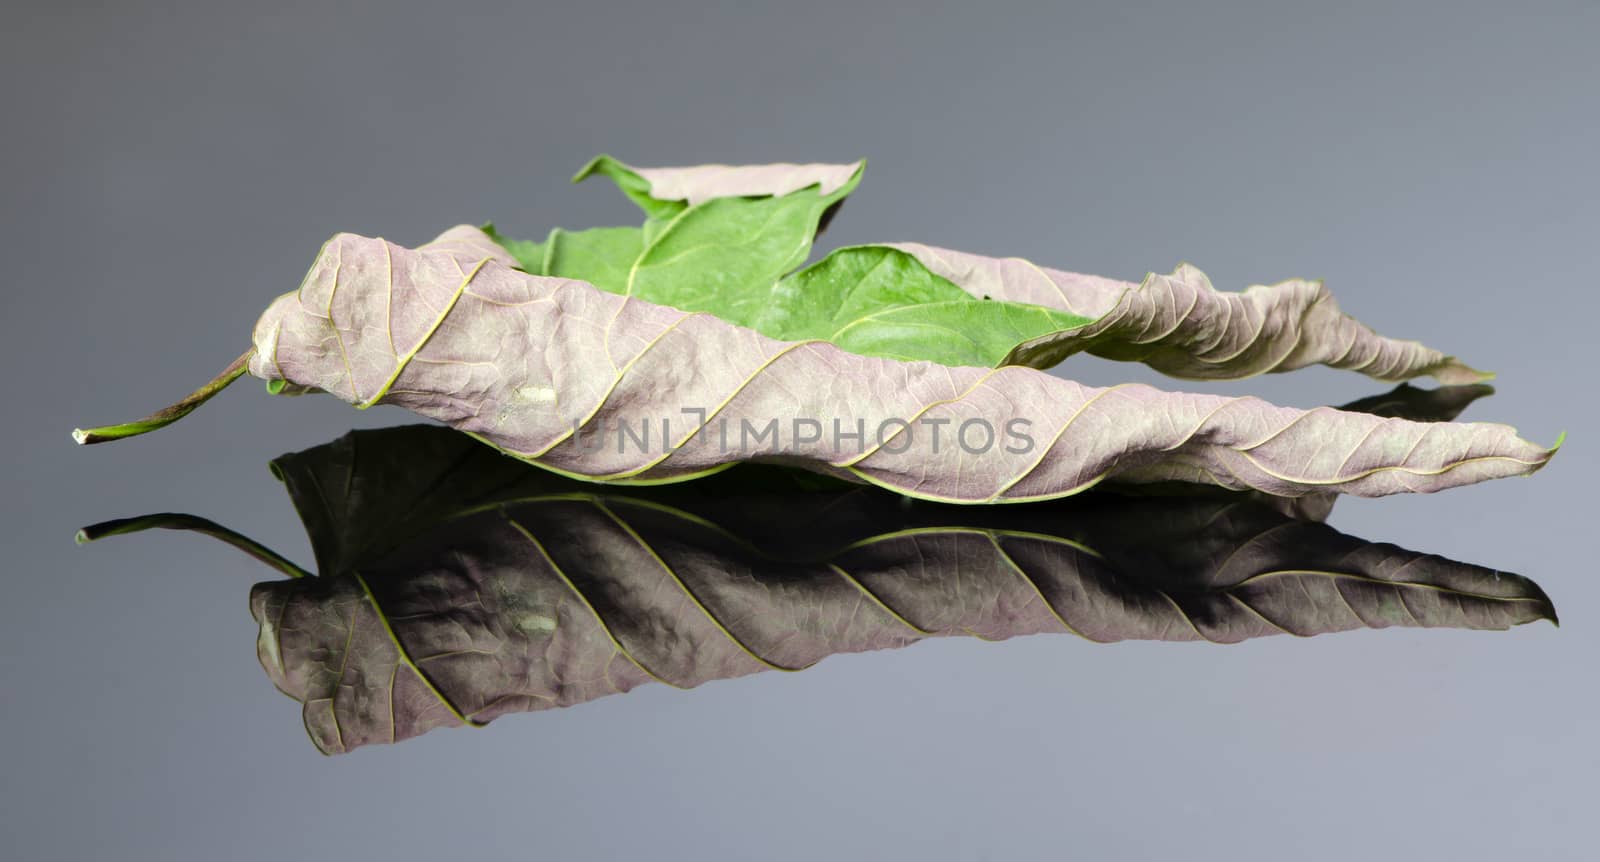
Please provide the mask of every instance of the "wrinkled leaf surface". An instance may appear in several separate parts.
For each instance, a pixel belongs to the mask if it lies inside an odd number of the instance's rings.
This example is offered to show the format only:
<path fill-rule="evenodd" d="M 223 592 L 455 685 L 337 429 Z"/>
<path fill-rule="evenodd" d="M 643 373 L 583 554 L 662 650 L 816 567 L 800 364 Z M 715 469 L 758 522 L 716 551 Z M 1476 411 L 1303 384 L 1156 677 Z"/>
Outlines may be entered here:
<path fill-rule="evenodd" d="M 1538 470 L 1554 451 L 1520 439 L 1507 425 L 1417 422 L 1323 409 L 1279 408 L 1255 398 L 1166 393 L 1141 384 L 1091 388 L 1026 367 L 955 367 L 856 355 L 825 342 L 782 342 L 721 320 L 599 290 L 586 282 L 528 275 L 483 232 L 463 225 L 418 250 L 344 233 L 327 243 L 300 289 L 274 302 L 257 325 L 249 371 L 265 380 L 328 392 L 362 407 L 390 402 L 451 425 L 522 459 L 566 474 L 606 481 L 659 482 L 695 477 L 746 460 L 774 461 L 877 484 L 914 497 L 976 503 L 1039 500 L 1074 494 L 1109 478 L 1135 482 L 1180 480 L 1291 497 L 1326 491 L 1372 496 L 1434 490 Z"/>

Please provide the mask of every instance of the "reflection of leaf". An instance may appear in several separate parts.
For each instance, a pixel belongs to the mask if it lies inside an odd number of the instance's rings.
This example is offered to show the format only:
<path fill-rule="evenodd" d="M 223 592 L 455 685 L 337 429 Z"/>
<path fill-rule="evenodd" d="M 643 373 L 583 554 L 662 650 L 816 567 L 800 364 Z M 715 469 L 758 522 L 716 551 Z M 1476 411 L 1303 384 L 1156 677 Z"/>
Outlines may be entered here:
<path fill-rule="evenodd" d="M 606 481 L 659 482 L 700 476 L 740 460 L 769 459 L 871 482 L 914 496 L 962 502 L 1008 502 L 1069 496 L 1110 477 L 1122 481 L 1194 481 L 1285 496 L 1328 490 L 1367 496 L 1433 490 L 1537 470 L 1552 454 L 1501 425 L 1413 423 L 1321 408 L 1309 411 L 1274 407 L 1257 399 L 1164 393 L 1141 384 L 1094 389 L 1026 368 L 954 368 L 860 356 L 821 343 L 780 343 L 715 319 L 604 293 L 585 283 L 531 276 L 505 266 L 505 253 L 476 228 L 461 227 L 420 251 L 344 234 L 329 242 L 299 291 L 276 300 L 257 325 L 251 374 L 328 392 L 360 406 L 391 402 L 447 423 L 517 456 L 554 470 Z M 798 419 L 835 431 L 804 440 Z M 617 429 L 651 430 L 628 445 Z M 957 430 L 970 425 L 966 446 L 955 445 Z"/>
<path fill-rule="evenodd" d="M 1454 420 L 1471 404 L 1494 393 L 1494 388 L 1485 384 L 1445 386 L 1433 389 L 1421 389 L 1408 384 L 1402 384 L 1388 392 L 1343 404 L 1339 409 L 1346 411 L 1368 413 L 1379 416 L 1400 418 L 1421 422 L 1446 422 Z"/>
<path fill-rule="evenodd" d="M 598 490 L 595 485 L 573 482 L 546 471 L 531 468 L 459 434 L 435 427 L 417 425 L 355 432 L 304 452 L 285 455 L 271 462 L 273 473 L 283 482 L 307 530 L 320 572 L 347 572 L 383 554 L 411 536 L 456 516 L 520 499 Z M 790 510 L 805 513 L 814 505 L 836 505 L 844 491 L 867 492 L 863 486 L 781 468 L 749 465 L 694 483 L 654 489 L 654 500 L 702 503 L 726 496 L 740 499 L 790 494 Z M 817 490 L 841 492 L 829 496 Z"/>
<path fill-rule="evenodd" d="M 441 428 L 415 426 L 352 435 L 275 462 L 314 541 L 323 576 L 259 584 L 250 595 L 262 664 L 279 688 L 301 702 L 312 741 L 329 754 L 414 736 L 435 727 L 483 723 L 506 713 L 573 705 L 657 679 L 682 688 L 768 669 L 803 669 L 832 654 L 903 646 L 926 637 L 967 634 L 990 640 L 1043 632 L 1073 633 L 1095 641 L 1138 639 L 1231 642 L 1286 632 L 1302 636 L 1389 625 L 1497 629 L 1556 616 L 1547 596 L 1526 578 L 1360 540 L 1244 502 L 1095 494 L 1069 501 L 999 509 L 912 503 L 865 487 L 841 491 L 762 490 L 783 475 L 731 472 L 700 483 L 621 492 L 563 480 L 510 462 Z"/>

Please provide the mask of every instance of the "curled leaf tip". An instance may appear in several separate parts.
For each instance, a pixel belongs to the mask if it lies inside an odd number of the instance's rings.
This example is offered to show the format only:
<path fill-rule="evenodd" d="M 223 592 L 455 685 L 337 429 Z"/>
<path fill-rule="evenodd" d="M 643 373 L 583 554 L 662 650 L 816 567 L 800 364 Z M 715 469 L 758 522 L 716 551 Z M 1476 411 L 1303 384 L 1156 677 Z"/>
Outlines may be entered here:
<path fill-rule="evenodd" d="M 592 158 L 579 169 L 571 178 L 571 183 L 579 183 L 600 169 L 601 165 L 617 161 L 613 157 L 607 154 L 601 154 Z"/>
<path fill-rule="evenodd" d="M 890 244 L 914 256 L 924 267 L 972 296 L 1001 302 L 1037 305 L 1090 318 L 1084 325 L 1051 333 L 1028 344 L 1034 365 L 1045 368 L 1081 351 L 1114 360 L 1143 362 L 1167 375 L 1185 379 L 1240 379 L 1264 373 L 1289 371 L 1316 364 L 1357 371 L 1379 380 L 1398 381 L 1431 374 L 1442 384 L 1480 383 L 1487 375 L 1421 343 L 1384 337 L 1345 313 L 1320 281 L 1292 279 L 1269 285 L 1253 285 L 1241 292 L 1218 291 L 1201 269 L 1184 262 L 1168 274 L 1150 272 L 1138 283 L 1048 268 L 1017 258 L 994 258 L 914 243 Z"/>
<path fill-rule="evenodd" d="M 1455 357 L 1451 356 L 1445 358 L 1431 375 L 1443 385 L 1460 385 L 1484 383 L 1493 380 L 1498 376 L 1495 372 L 1481 370 L 1468 365 Z"/>
<path fill-rule="evenodd" d="M 86 544 L 94 541 L 93 537 L 89 535 L 87 529 L 81 528 L 74 533 L 74 543 L 78 545 Z"/>

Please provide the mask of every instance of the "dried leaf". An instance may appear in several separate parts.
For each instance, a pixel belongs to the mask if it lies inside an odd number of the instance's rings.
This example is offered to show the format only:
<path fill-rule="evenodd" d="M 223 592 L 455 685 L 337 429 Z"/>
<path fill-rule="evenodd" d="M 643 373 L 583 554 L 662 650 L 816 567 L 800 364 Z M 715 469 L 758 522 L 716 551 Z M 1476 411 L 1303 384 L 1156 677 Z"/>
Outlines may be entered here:
<path fill-rule="evenodd" d="M 1356 400 L 1338 407 L 1342 411 L 1364 413 L 1419 422 L 1446 422 L 1456 419 L 1471 403 L 1494 393 L 1493 387 L 1483 384 L 1445 386 L 1428 390 L 1403 383 L 1388 392 Z M 1208 494 L 1221 499 L 1247 499 L 1300 520 L 1323 521 L 1330 515 L 1339 494 L 1332 492 L 1315 492 L 1296 497 L 1279 497 L 1256 491 L 1235 491 L 1212 489 L 1185 482 L 1157 483 L 1140 485 L 1121 485 L 1121 493 L 1191 496 Z"/>
<path fill-rule="evenodd" d="M 1140 384 L 1095 389 L 1022 367 L 966 368 L 861 356 L 822 342 L 782 343 L 717 319 L 603 292 L 584 282 L 532 276 L 512 268 L 509 256 L 480 231 L 463 225 L 418 251 L 344 233 L 327 244 L 300 290 L 276 300 L 257 325 L 251 373 L 266 380 L 328 392 L 361 407 L 390 402 L 451 425 L 530 462 L 564 473 L 605 481 L 658 482 L 695 477 L 742 460 L 772 460 L 878 484 L 911 496 L 974 503 L 1045 499 L 1077 493 L 1107 478 L 1136 482 L 1183 480 L 1291 497 L 1328 490 L 1367 496 L 1429 491 L 1537 470 L 1554 451 L 1520 439 L 1507 425 L 1417 423 L 1321 408 L 1307 411 L 1272 406 L 1258 399 L 1167 393 Z"/>
<path fill-rule="evenodd" d="M 737 197 L 781 197 L 816 185 L 820 196 L 830 197 L 855 185 L 865 164 L 864 160 L 848 164 L 798 164 L 784 163 L 738 166 L 716 164 L 682 167 L 635 168 L 606 155 L 600 155 L 580 170 L 573 181 L 579 181 L 595 173 L 608 176 L 652 217 L 670 216 L 686 208 L 675 204 L 691 206 L 714 200 Z"/>
<path fill-rule="evenodd" d="M 1143 362 L 1170 376 L 1193 379 L 1236 378 L 1321 364 L 1358 371 L 1378 379 L 1396 381 L 1429 374 L 1444 384 L 1473 384 L 1493 377 L 1417 342 L 1385 338 L 1343 313 L 1321 282 L 1295 279 L 1236 293 L 1217 292 L 1202 271 L 1185 263 L 1168 275 L 1151 274 L 1140 284 L 1044 268 L 1017 258 L 990 258 L 912 243 L 898 243 L 898 247 L 971 294 L 1006 301 L 1041 305 L 1092 318 L 1094 324 L 1018 346 L 1016 360 L 1045 368 L 1080 350 L 1111 359 Z"/>

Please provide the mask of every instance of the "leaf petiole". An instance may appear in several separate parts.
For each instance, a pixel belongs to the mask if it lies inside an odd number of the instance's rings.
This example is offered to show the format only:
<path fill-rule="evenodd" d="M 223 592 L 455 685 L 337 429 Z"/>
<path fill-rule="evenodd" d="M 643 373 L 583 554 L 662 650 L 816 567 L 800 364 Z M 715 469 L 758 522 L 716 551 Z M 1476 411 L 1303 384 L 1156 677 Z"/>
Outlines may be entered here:
<path fill-rule="evenodd" d="M 231 363 L 217 376 L 181 400 L 146 417 L 132 422 L 87 429 L 75 429 L 72 433 L 74 440 L 81 445 L 93 444 L 138 435 L 164 427 L 182 418 L 221 391 L 247 371 L 248 363 L 254 352 L 253 347 Z"/>
<path fill-rule="evenodd" d="M 229 545 L 293 578 L 312 577 L 312 573 L 256 541 L 208 519 L 182 513 L 154 513 L 148 515 L 105 521 L 79 529 L 75 537 L 77 544 L 85 544 L 110 536 L 130 534 L 152 529 L 165 529 L 195 532 L 212 537 Z"/>

